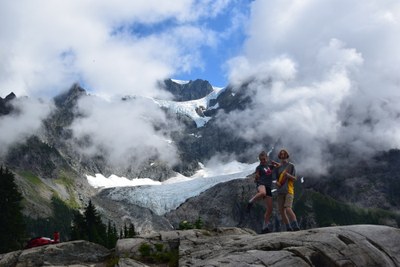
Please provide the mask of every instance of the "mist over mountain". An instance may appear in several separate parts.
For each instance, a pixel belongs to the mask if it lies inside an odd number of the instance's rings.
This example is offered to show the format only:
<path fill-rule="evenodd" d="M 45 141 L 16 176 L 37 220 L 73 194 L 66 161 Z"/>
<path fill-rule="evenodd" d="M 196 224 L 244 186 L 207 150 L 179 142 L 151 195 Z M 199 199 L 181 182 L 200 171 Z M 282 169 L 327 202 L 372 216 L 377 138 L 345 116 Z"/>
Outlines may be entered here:
<path fill-rule="evenodd" d="M 173 98 L 155 99 L 136 96 L 108 99 L 90 94 L 78 84 L 72 85 L 70 89 L 49 101 L 11 96 L 2 100 L 3 107 L 7 107 L 7 111 L 2 113 L 0 121 L 7 130 L 10 123 L 18 135 L 1 135 L 3 146 L 1 162 L 17 174 L 18 183 L 28 200 L 25 205 L 25 214 L 34 218 L 52 216 L 52 211 L 49 203 L 54 192 L 66 202 L 78 207 L 92 199 L 106 220 L 112 220 L 122 227 L 124 222 L 135 223 L 138 231 L 167 230 L 177 226 L 182 219 L 194 220 L 199 216 L 205 219 L 210 228 L 222 223 L 228 226 L 249 227 L 258 231 L 261 226 L 255 215 L 246 219 L 242 206 L 252 194 L 252 184 L 251 180 L 224 183 L 220 182 L 244 178 L 254 170 L 240 175 L 211 179 L 204 188 L 201 182 L 194 180 L 192 184 L 173 184 L 162 187 L 131 187 L 99 190 L 92 187 L 88 182 L 87 175 L 124 176 L 128 179 L 149 178 L 157 182 L 163 182 L 178 175 L 191 176 L 203 166 L 215 167 L 235 161 L 250 164 L 256 164 L 258 153 L 262 150 L 271 151 L 271 158 L 276 159 L 277 150 L 282 147 L 288 148 L 301 176 L 306 176 L 307 185 L 299 205 L 312 205 L 319 194 L 333 198 L 343 203 L 351 203 L 363 209 L 372 207 L 398 213 L 398 200 L 393 190 L 398 187 L 398 177 L 386 174 L 392 172 L 397 173 L 396 163 L 400 157 L 396 150 L 389 151 L 389 146 L 374 150 L 357 150 L 357 146 L 347 145 L 346 140 L 330 139 L 330 135 L 306 135 L 306 127 L 317 128 L 318 121 L 303 125 L 302 121 L 296 121 L 296 131 L 278 131 L 281 127 L 288 126 L 301 114 L 294 112 L 294 117 L 284 117 L 287 121 L 280 121 L 272 106 L 279 107 L 279 102 L 274 102 L 275 86 L 272 79 L 259 81 L 255 77 L 238 86 L 230 85 L 224 88 L 215 88 L 202 79 L 191 82 L 165 80 L 162 86 Z M 300 218 L 303 227 L 318 227 L 321 222 L 314 222 L 315 212 L 306 211 Z M 385 224 L 396 225 L 396 218 L 388 216 Z M 372 139 L 367 147 L 373 148 L 382 140 Z M 348 124 L 343 120 L 340 131 L 347 131 Z M 185 100 L 176 101 L 178 94 L 184 94 Z M 359 135 L 359 144 L 369 141 Z M 360 193 L 357 188 L 371 188 Z M 262 206 L 257 209 L 257 214 L 261 216 Z M 218 199 L 210 201 L 217 192 Z M 365 120 L 361 125 L 374 123 Z M 235 201 L 222 201 L 233 197 Z M 179 194 L 182 189 L 189 194 Z M 237 193 L 229 197 L 233 189 Z"/>

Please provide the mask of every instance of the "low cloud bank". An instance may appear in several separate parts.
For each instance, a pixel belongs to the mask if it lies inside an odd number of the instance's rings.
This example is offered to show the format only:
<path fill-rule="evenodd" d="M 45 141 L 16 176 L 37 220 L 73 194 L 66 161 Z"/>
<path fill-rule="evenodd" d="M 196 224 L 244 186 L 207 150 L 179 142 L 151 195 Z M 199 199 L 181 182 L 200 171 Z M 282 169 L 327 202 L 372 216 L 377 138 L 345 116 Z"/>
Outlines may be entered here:
<path fill-rule="evenodd" d="M 155 160 L 160 160 L 172 166 L 177 162 L 177 149 L 171 141 L 169 130 L 180 128 L 172 119 L 167 120 L 165 113 L 149 99 L 143 98 L 133 98 L 125 100 L 106 100 L 102 98 L 93 96 L 87 96 L 80 99 L 76 112 L 79 116 L 74 120 L 70 128 L 73 132 L 74 140 L 73 144 L 80 152 L 89 156 L 94 156 L 99 155 L 104 156 L 111 165 L 125 168 L 130 167 L 134 168 L 150 159 Z"/>
<path fill-rule="evenodd" d="M 265 136 L 269 136 L 279 141 L 279 145 L 287 147 L 303 172 L 325 173 L 333 160 L 331 152 L 332 146 L 346 147 L 350 152 L 361 157 L 366 157 L 377 151 L 400 147 L 400 108 L 398 104 L 400 97 L 400 82 L 396 68 L 400 63 L 400 48 L 394 44 L 400 42 L 400 4 L 396 1 L 371 1 L 367 3 L 355 1 L 309 1 L 294 3 L 279 1 L 253 1 L 252 12 L 248 39 L 242 55 L 233 58 L 229 63 L 231 83 L 238 88 L 245 82 L 250 82 L 246 89 L 254 102 L 248 109 L 219 115 L 220 123 L 232 128 L 239 136 L 254 142 L 262 142 Z"/>
<path fill-rule="evenodd" d="M 42 126 L 42 120 L 46 118 L 54 109 L 53 103 L 41 100 L 26 98 L 16 98 L 9 102 L 13 107 L 13 112 L 5 116 L 0 116 L 0 157 L 4 156 L 12 145 L 25 142 L 27 138 L 34 134 L 39 134 Z"/>

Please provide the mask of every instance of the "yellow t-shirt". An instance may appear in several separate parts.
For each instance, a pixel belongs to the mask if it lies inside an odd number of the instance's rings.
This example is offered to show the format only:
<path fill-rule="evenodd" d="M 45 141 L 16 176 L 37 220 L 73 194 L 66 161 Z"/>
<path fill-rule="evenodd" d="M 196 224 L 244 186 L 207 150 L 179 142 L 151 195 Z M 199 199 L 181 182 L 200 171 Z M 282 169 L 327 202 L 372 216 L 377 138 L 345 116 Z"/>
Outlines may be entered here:
<path fill-rule="evenodd" d="M 281 185 L 281 186 L 278 191 L 278 193 L 283 193 L 294 194 L 294 181 L 285 177 L 286 172 L 287 172 L 292 175 L 295 175 L 295 169 L 293 164 L 289 163 L 286 164 L 281 166 L 280 166 L 278 171 L 281 171 L 279 175 L 278 181 Z M 283 171 L 280 170 L 284 169 L 283 170 Z"/>

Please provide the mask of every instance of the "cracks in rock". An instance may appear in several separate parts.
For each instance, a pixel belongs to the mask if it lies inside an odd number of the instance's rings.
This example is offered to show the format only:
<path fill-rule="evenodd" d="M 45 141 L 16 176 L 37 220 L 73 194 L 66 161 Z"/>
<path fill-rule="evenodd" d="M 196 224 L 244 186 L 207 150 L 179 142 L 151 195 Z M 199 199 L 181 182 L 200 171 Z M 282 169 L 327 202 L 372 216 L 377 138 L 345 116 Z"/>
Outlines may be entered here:
<path fill-rule="evenodd" d="M 339 240 L 340 240 L 347 245 L 354 244 L 355 244 L 355 242 L 349 238 L 343 235 L 340 234 L 337 236 Z"/>
<path fill-rule="evenodd" d="M 389 253 L 387 253 L 385 249 L 377 243 L 374 241 L 366 237 L 366 240 L 374 247 L 379 251 L 383 253 L 393 264 L 395 266 L 399 265 L 398 264 L 394 258 L 393 260 L 393 256 L 392 258 Z"/>
<path fill-rule="evenodd" d="M 310 256 L 311 266 L 320 267 L 334 267 L 339 266 L 327 255 L 321 250 L 315 247 L 314 247 L 311 249 L 315 252 Z"/>
<path fill-rule="evenodd" d="M 379 251 L 385 255 L 393 264 L 393 266 L 398 266 L 398 264 L 394 258 L 390 256 L 390 254 L 386 252 L 384 248 L 380 245 L 368 237 L 358 232 L 349 229 L 349 231 L 351 231 L 353 233 L 363 237 L 368 242 Z"/>
<path fill-rule="evenodd" d="M 313 266 L 313 264 L 308 257 L 307 257 L 301 253 L 297 250 L 296 249 L 292 249 L 288 248 L 287 251 L 291 252 L 291 253 L 299 258 L 305 262 L 310 266 Z"/>

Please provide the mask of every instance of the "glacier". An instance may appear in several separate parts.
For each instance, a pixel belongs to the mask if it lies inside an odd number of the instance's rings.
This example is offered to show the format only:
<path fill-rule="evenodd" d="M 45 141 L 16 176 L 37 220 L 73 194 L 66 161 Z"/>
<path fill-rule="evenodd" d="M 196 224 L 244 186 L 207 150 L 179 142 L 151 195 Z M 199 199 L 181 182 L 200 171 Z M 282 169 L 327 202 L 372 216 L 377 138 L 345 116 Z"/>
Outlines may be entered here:
<path fill-rule="evenodd" d="M 120 177 L 113 175 L 107 178 L 100 174 L 94 176 L 86 175 L 90 185 L 101 190 L 104 188 L 110 188 L 109 197 L 115 201 L 122 201 L 143 207 L 148 208 L 158 215 L 162 215 L 176 208 L 190 198 L 198 195 L 208 189 L 220 183 L 235 179 L 243 179 L 254 171 L 258 163 L 250 164 L 245 164 L 234 161 L 226 164 L 210 167 L 206 167 L 201 164 L 202 168 L 191 177 L 187 177 L 179 174 L 175 177 L 169 179 L 163 182 L 154 181 L 147 178 L 141 178 L 129 179 L 125 177 Z"/>

